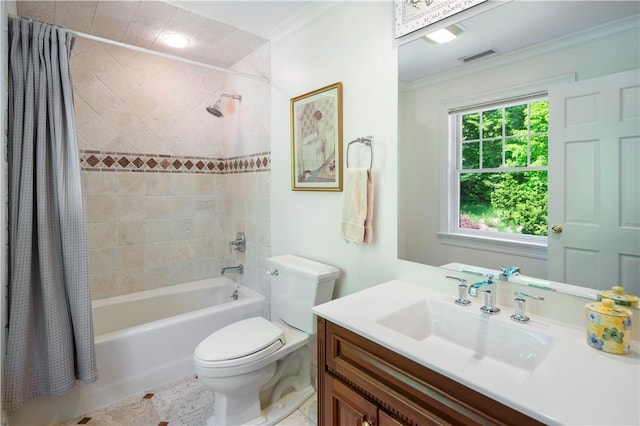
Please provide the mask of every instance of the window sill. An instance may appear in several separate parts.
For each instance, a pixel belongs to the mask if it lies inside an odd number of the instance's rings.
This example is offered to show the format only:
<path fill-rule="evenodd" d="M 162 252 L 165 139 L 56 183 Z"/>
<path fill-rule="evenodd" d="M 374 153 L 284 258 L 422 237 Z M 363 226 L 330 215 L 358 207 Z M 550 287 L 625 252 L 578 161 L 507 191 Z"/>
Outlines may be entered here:
<path fill-rule="evenodd" d="M 547 259 L 547 244 L 517 241 L 463 234 L 443 233 L 442 232 L 437 234 L 442 244 L 463 247 L 473 249 L 488 251 L 540 259 Z"/>

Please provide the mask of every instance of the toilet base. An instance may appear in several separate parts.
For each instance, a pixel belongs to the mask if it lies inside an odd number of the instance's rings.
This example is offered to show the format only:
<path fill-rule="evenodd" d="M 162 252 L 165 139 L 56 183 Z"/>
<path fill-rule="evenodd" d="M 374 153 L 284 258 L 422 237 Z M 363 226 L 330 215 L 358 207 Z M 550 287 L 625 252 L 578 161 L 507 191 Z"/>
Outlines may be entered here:
<path fill-rule="evenodd" d="M 283 396 L 280 400 L 265 408 L 261 412 L 261 416 L 241 426 L 272 426 L 281 421 L 296 410 L 315 393 L 314 387 L 310 385 L 298 391 L 293 391 Z M 215 420 L 215 414 L 207 420 L 207 426 L 223 426 Z"/>

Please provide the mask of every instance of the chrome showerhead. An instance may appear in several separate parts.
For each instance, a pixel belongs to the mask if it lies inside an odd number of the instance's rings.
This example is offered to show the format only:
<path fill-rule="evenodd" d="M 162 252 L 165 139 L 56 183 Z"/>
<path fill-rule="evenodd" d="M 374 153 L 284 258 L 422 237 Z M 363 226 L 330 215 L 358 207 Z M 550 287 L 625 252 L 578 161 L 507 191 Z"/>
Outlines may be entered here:
<path fill-rule="evenodd" d="M 219 99 L 213 106 L 209 105 L 211 106 L 206 107 L 206 111 L 208 112 L 216 117 L 223 117 L 223 114 L 221 110 L 221 100 Z"/>
<path fill-rule="evenodd" d="M 242 96 L 240 95 L 234 95 L 222 94 L 214 105 L 206 107 L 206 111 L 215 116 L 216 117 L 222 117 L 224 116 L 222 112 L 222 98 L 224 97 L 228 97 L 232 99 L 240 101 L 242 100 Z"/>

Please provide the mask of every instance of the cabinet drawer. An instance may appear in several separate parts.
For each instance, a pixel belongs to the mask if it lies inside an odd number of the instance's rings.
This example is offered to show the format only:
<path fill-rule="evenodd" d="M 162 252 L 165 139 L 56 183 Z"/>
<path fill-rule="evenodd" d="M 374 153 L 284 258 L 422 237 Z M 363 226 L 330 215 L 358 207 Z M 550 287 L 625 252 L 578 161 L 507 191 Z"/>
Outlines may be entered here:
<path fill-rule="evenodd" d="M 492 424 L 519 425 L 542 424 L 527 416 L 404 357 L 346 329 L 327 321 L 324 330 L 324 355 L 326 371 L 340 378 L 397 418 L 410 425 L 441 424 L 481 425 Z"/>

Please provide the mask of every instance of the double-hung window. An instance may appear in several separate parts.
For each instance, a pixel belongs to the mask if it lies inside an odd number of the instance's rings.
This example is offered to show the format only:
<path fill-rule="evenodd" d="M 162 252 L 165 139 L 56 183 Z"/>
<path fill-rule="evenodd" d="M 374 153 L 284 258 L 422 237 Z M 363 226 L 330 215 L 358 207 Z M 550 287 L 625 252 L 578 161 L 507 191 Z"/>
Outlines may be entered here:
<path fill-rule="evenodd" d="M 449 233 L 546 245 L 547 223 L 548 106 L 546 94 L 527 96 L 449 111 L 451 152 L 450 194 Z"/>

